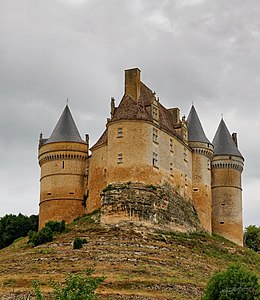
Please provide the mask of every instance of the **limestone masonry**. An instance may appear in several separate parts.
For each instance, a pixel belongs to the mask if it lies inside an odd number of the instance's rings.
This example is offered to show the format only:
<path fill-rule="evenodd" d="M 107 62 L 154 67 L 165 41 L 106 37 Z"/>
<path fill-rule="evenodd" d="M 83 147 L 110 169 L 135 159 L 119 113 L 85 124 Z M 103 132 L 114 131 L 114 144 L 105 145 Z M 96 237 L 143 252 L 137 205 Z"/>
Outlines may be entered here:
<path fill-rule="evenodd" d="M 105 131 L 89 151 L 89 137 L 81 138 L 67 104 L 51 136 L 46 140 L 41 134 L 39 142 L 39 163 L 41 168 L 39 225 L 41 229 L 47 221 L 53 220 L 70 222 L 77 217 L 101 208 L 101 222 L 105 224 L 114 224 L 130 222 L 156 228 L 185 231 L 202 229 L 211 233 L 216 233 L 240 245 L 243 243 L 241 174 L 244 160 L 237 146 L 237 137 L 234 132 L 231 136 L 222 118 L 212 143 L 207 139 L 194 106 L 192 106 L 188 118 L 180 117 L 180 110 L 176 108 L 166 109 L 159 101 L 155 93 L 140 81 L 140 70 L 136 68 L 125 71 L 125 92 L 120 103 L 116 106 L 114 98 L 111 98 L 111 115 L 107 122 Z"/>

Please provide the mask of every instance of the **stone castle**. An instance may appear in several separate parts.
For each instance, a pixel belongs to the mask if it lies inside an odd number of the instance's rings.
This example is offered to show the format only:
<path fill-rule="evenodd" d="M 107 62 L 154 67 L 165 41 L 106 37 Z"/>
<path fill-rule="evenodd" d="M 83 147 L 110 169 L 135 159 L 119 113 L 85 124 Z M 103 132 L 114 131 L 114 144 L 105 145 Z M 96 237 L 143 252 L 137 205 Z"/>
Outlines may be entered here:
<path fill-rule="evenodd" d="M 39 143 L 39 163 L 41 170 L 39 223 L 40 229 L 47 221 L 54 220 L 70 222 L 77 217 L 101 208 L 101 222 L 105 224 L 134 223 L 154 227 L 185 231 L 199 229 L 218 234 L 240 245 L 243 245 L 242 202 L 241 175 L 243 168 L 243 158 L 237 147 L 237 137 L 235 133 L 231 136 L 222 118 L 212 143 L 206 136 L 194 106 L 192 106 L 188 118 L 181 117 L 179 108 L 164 108 L 154 92 L 140 80 L 140 70 L 136 68 L 125 71 L 125 92 L 120 103 L 116 106 L 114 98 L 111 98 L 111 116 L 107 120 L 106 129 L 97 142 L 89 150 L 89 138 L 87 134 L 84 141 L 80 136 L 68 106 L 64 110 L 50 137 L 45 140 L 41 133 Z"/>

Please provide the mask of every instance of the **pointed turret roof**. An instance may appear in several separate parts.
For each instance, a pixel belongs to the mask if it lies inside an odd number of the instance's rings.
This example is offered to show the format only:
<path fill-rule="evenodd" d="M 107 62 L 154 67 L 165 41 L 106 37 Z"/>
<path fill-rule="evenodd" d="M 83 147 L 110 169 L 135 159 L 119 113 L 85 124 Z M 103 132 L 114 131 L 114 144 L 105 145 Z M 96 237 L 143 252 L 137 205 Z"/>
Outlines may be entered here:
<path fill-rule="evenodd" d="M 188 141 L 191 142 L 197 142 L 210 143 L 205 134 L 202 126 L 197 113 L 194 106 L 192 104 L 192 106 L 187 119 L 188 135 Z"/>
<path fill-rule="evenodd" d="M 81 138 L 73 118 L 69 108 L 67 104 L 63 112 L 50 137 L 45 143 L 45 144 L 49 143 L 58 142 L 74 142 L 85 143 Z"/>
<path fill-rule="evenodd" d="M 217 130 L 212 143 L 213 143 L 214 147 L 214 155 L 233 155 L 237 156 L 242 157 L 242 156 L 237 147 L 223 119 L 221 119 L 220 123 Z"/>

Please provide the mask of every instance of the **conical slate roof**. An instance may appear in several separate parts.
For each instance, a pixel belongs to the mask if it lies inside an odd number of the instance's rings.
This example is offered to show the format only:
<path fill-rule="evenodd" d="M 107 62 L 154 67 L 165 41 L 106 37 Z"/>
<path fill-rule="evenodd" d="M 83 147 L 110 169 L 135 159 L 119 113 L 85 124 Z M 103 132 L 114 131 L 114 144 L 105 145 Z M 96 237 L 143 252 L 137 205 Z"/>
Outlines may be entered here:
<path fill-rule="evenodd" d="M 191 142 L 197 142 L 210 143 L 205 134 L 202 126 L 197 113 L 194 106 L 192 105 L 190 112 L 187 119 L 188 135 L 188 141 Z"/>
<path fill-rule="evenodd" d="M 232 138 L 230 133 L 223 119 L 221 119 L 221 120 L 216 133 L 213 140 L 214 150 L 214 155 L 233 155 L 242 157 L 242 156 L 237 147 L 233 139 Z"/>
<path fill-rule="evenodd" d="M 59 120 L 52 133 L 50 137 L 45 143 L 45 144 L 55 142 L 74 142 L 85 143 L 81 138 L 69 108 L 67 104 Z"/>

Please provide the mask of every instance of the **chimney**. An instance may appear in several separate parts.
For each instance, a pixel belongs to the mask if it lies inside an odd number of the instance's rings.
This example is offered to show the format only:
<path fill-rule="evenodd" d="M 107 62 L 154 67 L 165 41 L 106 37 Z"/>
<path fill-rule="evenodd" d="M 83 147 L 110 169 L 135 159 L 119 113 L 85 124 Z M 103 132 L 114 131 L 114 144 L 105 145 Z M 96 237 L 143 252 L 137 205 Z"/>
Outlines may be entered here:
<path fill-rule="evenodd" d="M 125 94 L 131 96 L 131 98 L 132 98 L 137 101 L 140 96 L 140 75 L 141 71 L 137 68 L 135 68 L 131 69 L 125 70 Z"/>
<path fill-rule="evenodd" d="M 232 138 L 236 145 L 237 148 L 238 146 L 237 133 L 232 133 Z"/>

